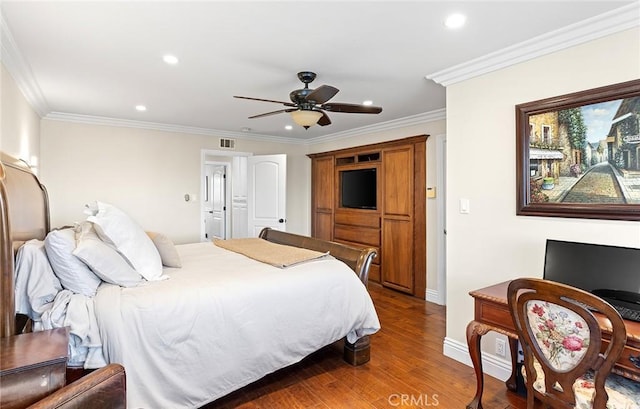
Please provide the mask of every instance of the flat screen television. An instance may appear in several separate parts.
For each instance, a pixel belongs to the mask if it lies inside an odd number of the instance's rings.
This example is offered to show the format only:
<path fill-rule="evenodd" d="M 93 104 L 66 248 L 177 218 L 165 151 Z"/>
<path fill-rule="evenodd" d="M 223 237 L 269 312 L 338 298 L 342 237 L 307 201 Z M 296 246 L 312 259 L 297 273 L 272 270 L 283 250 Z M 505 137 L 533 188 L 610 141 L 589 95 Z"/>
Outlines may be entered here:
<path fill-rule="evenodd" d="M 345 208 L 366 209 L 377 209 L 377 175 L 376 168 L 367 168 L 365 169 L 344 170 L 339 172 L 340 182 L 340 206 Z"/>
<path fill-rule="evenodd" d="M 614 294 L 620 294 L 629 301 L 633 301 L 633 308 L 640 309 L 640 305 L 637 301 L 640 297 L 640 249 L 614 246 L 554 240 L 549 239 L 546 243 L 546 247 L 544 267 L 544 278 L 576 287 L 596 294 L 610 301 L 609 297 L 620 298 Z M 632 307 L 624 303 L 628 308 Z"/>

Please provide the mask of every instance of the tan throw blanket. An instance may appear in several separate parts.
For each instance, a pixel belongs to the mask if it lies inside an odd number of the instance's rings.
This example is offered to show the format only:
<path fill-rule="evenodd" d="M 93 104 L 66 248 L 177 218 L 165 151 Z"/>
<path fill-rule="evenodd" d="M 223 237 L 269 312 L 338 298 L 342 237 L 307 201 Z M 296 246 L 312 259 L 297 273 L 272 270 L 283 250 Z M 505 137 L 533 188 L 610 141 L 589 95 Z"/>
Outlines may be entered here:
<path fill-rule="evenodd" d="M 282 268 L 303 262 L 320 258 L 328 254 L 307 249 L 273 243 L 260 238 L 243 238 L 241 239 L 230 239 L 226 240 L 214 239 L 213 242 L 216 246 L 244 255 L 258 261 Z"/>

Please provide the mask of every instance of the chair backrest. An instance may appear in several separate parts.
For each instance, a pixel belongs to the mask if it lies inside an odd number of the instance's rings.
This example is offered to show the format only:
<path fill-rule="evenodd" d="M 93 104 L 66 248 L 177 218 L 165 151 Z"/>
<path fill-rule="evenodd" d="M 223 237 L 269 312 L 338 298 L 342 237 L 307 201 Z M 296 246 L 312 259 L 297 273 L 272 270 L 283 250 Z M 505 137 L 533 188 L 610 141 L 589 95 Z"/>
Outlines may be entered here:
<path fill-rule="evenodd" d="M 604 386 L 607 378 L 626 343 L 626 330 L 624 322 L 619 313 L 608 303 L 595 295 L 573 287 L 551 281 L 531 278 L 521 278 L 511 282 L 508 288 L 508 301 L 512 317 L 523 349 L 527 376 L 527 393 L 556 408 L 574 407 L 575 403 L 573 384 L 580 377 L 592 371 L 595 390 L 593 408 L 604 409 L 608 398 Z M 611 327 L 611 335 L 608 347 L 602 352 L 602 335 L 599 323 L 593 311 L 603 315 L 609 320 Z M 538 375 L 534 366 L 534 357 L 544 373 L 544 393 L 535 390 L 533 385 Z"/>

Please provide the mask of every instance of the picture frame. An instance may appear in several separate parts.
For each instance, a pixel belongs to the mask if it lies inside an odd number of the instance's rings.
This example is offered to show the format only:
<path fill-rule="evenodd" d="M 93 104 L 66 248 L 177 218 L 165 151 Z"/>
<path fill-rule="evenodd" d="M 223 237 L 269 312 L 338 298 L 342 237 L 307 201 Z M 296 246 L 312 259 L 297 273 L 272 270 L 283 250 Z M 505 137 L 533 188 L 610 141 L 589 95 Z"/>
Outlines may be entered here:
<path fill-rule="evenodd" d="M 640 80 L 630 81 L 516 105 L 516 184 L 517 216 L 533 216 L 623 220 L 640 221 Z"/>

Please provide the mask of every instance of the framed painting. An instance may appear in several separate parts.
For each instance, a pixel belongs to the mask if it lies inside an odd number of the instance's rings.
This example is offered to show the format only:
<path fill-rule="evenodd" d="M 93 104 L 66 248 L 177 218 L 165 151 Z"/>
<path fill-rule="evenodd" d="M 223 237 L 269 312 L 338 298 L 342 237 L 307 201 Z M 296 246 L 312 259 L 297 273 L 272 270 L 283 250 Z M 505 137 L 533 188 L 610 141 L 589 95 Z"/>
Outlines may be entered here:
<path fill-rule="evenodd" d="M 517 215 L 629 220 L 640 221 L 640 79 L 626 82 L 516 105 L 516 147 Z"/>

